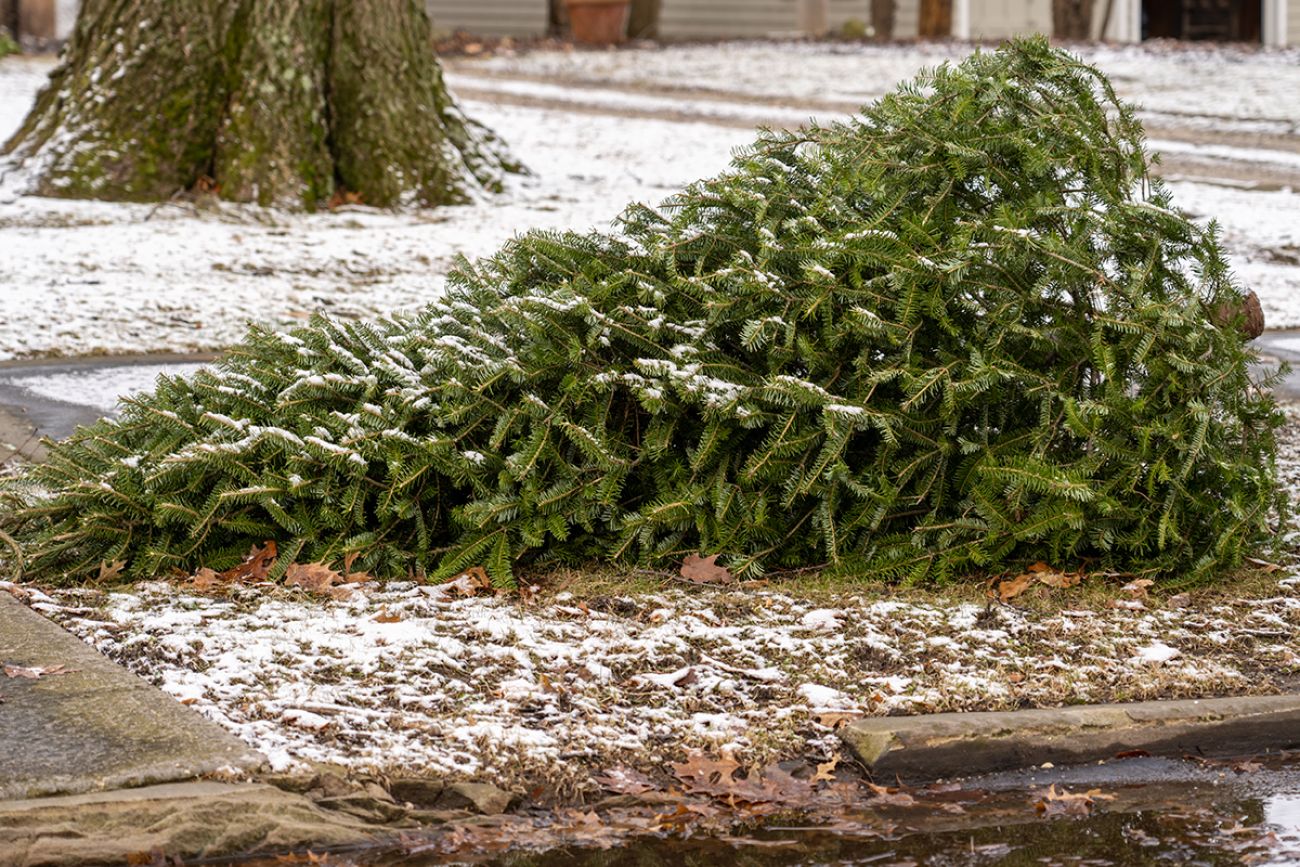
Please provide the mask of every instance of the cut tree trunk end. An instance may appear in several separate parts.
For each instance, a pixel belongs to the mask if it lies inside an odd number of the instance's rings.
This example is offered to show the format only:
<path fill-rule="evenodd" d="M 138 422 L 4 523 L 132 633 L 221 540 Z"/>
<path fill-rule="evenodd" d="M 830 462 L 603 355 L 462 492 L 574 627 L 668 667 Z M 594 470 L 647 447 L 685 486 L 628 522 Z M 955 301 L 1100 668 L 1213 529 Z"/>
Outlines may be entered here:
<path fill-rule="evenodd" d="M 7 164 L 36 195 L 155 202 L 195 188 L 235 201 L 312 209 L 340 200 L 380 206 L 462 204 L 481 191 L 500 190 L 505 172 L 520 170 L 492 132 L 466 118 L 448 95 L 431 45 L 429 20 L 418 0 L 246 0 L 216 4 L 198 0 L 86 0 L 64 56 L 25 122 L 3 148 Z"/>
<path fill-rule="evenodd" d="M 1222 303 L 1212 311 L 1212 321 L 1222 329 L 1237 324 L 1245 341 L 1253 340 L 1261 336 L 1265 329 L 1265 316 L 1257 294 L 1251 290 L 1247 290 L 1239 301 Z"/>

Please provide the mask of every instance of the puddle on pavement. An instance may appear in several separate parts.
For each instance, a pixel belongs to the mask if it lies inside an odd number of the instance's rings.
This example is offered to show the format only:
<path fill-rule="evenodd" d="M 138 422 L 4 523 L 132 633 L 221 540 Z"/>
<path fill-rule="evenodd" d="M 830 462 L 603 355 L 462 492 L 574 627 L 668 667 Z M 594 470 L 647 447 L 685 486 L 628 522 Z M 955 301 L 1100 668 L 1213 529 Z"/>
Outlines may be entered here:
<path fill-rule="evenodd" d="M 310 862 L 361 867 L 431 867 L 456 863 L 498 867 L 671 867 L 811 867 L 815 865 L 881 865 L 885 867 L 974 867 L 978 865 L 1034 865 L 1038 867 L 1130 867 L 1134 865 L 1300 865 L 1300 760 L 1285 759 L 1227 762 L 1142 758 L 1090 766 L 995 775 L 962 782 L 960 788 L 913 789 L 915 804 L 886 804 L 866 798 L 830 816 L 769 815 L 758 820 L 732 821 L 725 816 L 710 825 L 714 834 L 699 833 L 699 826 L 684 822 L 677 832 L 602 835 L 593 813 L 584 821 L 575 810 L 563 819 L 541 815 L 485 823 L 480 830 L 407 838 L 397 850 L 313 858 Z M 1046 792 L 1095 795 L 1087 808 L 1071 801 L 1043 804 Z M 278 859 L 260 864 L 295 863 Z"/>

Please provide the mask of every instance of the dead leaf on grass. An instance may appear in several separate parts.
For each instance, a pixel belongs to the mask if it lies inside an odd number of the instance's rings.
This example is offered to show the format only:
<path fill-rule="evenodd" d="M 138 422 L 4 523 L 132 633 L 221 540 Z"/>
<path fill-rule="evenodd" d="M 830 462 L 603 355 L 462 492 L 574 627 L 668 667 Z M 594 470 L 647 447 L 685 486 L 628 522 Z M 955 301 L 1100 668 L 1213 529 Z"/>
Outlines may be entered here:
<path fill-rule="evenodd" d="M 222 575 L 207 567 L 201 567 L 191 577 L 190 583 L 193 589 L 199 592 L 209 592 L 229 586 L 229 584 Z"/>
<path fill-rule="evenodd" d="M 692 583 L 703 584 L 729 584 L 734 582 L 734 578 L 727 568 L 717 565 L 716 561 L 719 555 L 715 554 L 707 557 L 691 554 L 684 558 L 680 571 L 681 576 Z"/>
<path fill-rule="evenodd" d="M 356 572 L 352 572 L 352 567 L 358 557 L 360 552 L 353 551 L 346 554 L 343 561 L 343 583 L 349 584 L 370 582 L 375 580 L 373 576 L 364 571 Z"/>
<path fill-rule="evenodd" d="M 375 616 L 374 621 L 381 623 L 395 623 L 400 622 L 404 619 L 401 614 L 395 614 L 389 613 L 386 607 L 381 609 L 379 613 Z"/>
<path fill-rule="evenodd" d="M 299 564 L 290 564 L 285 573 L 284 586 L 297 586 L 316 594 L 327 594 L 337 585 L 343 583 L 343 575 L 323 563 Z"/>
<path fill-rule="evenodd" d="M 228 583 L 255 583 L 267 581 L 269 572 L 278 557 L 278 549 L 274 540 L 268 540 L 261 546 L 254 545 L 240 564 L 220 574 L 222 579 Z"/>
<path fill-rule="evenodd" d="M 1035 576 L 1038 582 L 1047 586 L 1058 589 L 1066 589 L 1077 585 L 1082 582 L 1084 576 L 1082 571 L 1069 573 L 1055 569 L 1040 561 L 1030 566 L 1028 571 Z"/>
<path fill-rule="evenodd" d="M 707 795 L 733 803 L 738 800 L 747 801 L 760 800 L 765 797 L 760 788 L 748 779 L 737 779 L 736 774 L 742 769 L 742 765 L 729 755 L 715 759 L 702 752 L 696 752 L 689 755 L 685 762 L 669 764 L 672 772 L 683 785 L 684 790 L 690 793 Z"/>
<path fill-rule="evenodd" d="M 1151 587 L 1155 582 L 1150 579 L 1136 579 L 1121 587 L 1122 591 L 1128 593 L 1132 598 L 1140 600 L 1146 600 L 1148 596 L 1147 588 Z"/>
<path fill-rule="evenodd" d="M 492 586 L 490 577 L 483 566 L 475 566 L 468 569 L 446 582 L 443 586 L 447 587 L 454 595 L 467 597 L 477 596 L 481 591 L 490 590 Z"/>
<path fill-rule="evenodd" d="M 669 765 L 674 775 L 681 782 L 685 793 L 710 797 L 732 809 L 755 815 L 770 812 L 775 806 L 806 807 L 827 793 L 836 796 L 834 782 L 825 793 L 818 793 L 813 782 L 801 779 L 775 765 L 761 770 L 752 770 L 743 776 L 738 776 L 743 766 L 728 755 L 715 759 L 698 752 L 689 755 L 686 762 Z"/>
<path fill-rule="evenodd" d="M 63 664 L 46 667 L 27 667 L 9 664 L 5 664 L 3 668 L 5 675 L 10 678 L 18 678 L 35 680 L 44 677 L 75 673 L 80 669 L 69 669 Z"/>
<path fill-rule="evenodd" d="M 802 780 L 774 765 L 764 769 L 759 773 L 751 775 L 756 777 L 767 800 L 772 803 L 793 806 L 807 805 L 816 796 L 814 780 Z M 832 776 L 830 782 L 833 788 L 836 784 Z"/>
<path fill-rule="evenodd" d="M 865 713 L 859 711 L 843 710 L 814 711 L 811 716 L 814 722 L 835 730 L 841 728 L 851 722 L 864 717 Z"/>
<path fill-rule="evenodd" d="M 362 194 L 358 192 L 338 189 L 331 197 L 328 201 L 327 206 L 329 210 L 333 211 L 345 205 L 360 205 L 364 204 L 364 199 Z"/>
<path fill-rule="evenodd" d="M 98 578 L 98 582 L 111 582 L 119 578 L 127 562 L 121 559 L 110 562 L 101 562 L 99 569 Z"/>
<path fill-rule="evenodd" d="M 1054 568 L 1044 562 L 1040 561 L 1030 565 L 1025 573 L 1012 577 L 992 580 L 989 595 L 996 595 L 999 600 L 1004 603 L 1020 595 L 1036 584 L 1040 584 L 1056 589 L 1066 589 L 1076 586 L 1082 582 L 1085 576 L 1083 572 L 1065 572 Z"/>
<path fill-rule="evenodd" d="M 1268 574 L 1281 570 L 1283 567 L 1278 564 L 1262 560 L 1257 558 L 1247 557 L 1246 561 Z"/>
<path fill-rule="evenodd" d="M 1034 576 L 1030 573 L 1024 573 L 1013 578 L 1001 580 L 996 584 L 996 594 L 1001 602 L 1006 602 L 1026 591 L 1034 581 Z"/>

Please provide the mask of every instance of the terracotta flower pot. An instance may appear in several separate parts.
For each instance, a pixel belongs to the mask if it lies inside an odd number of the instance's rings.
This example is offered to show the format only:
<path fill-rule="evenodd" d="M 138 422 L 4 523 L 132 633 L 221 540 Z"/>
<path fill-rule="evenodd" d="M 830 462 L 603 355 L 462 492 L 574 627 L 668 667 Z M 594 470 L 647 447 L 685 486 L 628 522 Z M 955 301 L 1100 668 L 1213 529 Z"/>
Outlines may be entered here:
<path fill-rule="evenodd" d="M 569 16 L 571 32 L 577 42 L 595 45 L 609 45 L 623 42 L 630 0 L 565 0 Z"/>

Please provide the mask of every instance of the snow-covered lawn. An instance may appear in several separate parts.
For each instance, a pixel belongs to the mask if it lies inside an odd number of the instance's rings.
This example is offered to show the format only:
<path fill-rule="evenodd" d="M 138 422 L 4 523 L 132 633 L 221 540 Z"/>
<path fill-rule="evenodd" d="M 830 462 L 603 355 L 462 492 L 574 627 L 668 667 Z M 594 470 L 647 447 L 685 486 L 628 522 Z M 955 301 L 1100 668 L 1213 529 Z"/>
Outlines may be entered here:
<path fill-rule="evenodd" d="M 514 180 L 507 194 L 479 204 L 430 212 L 388 213 L 352 206 L 333 213 L 303 215 L 232 206 L 198 208 L 184 203 L 150 206 L 44 200 L 0 194 L 0 359 L 54 355 L 215 350 L 241 337 L 246 321 L 292 325 L 316 311 L 349 318 L 420 305 L 439 292 L 456 255 L 485 255 L 524 230 L 605 227 L 630 200 L 658 202 L 685 183 L 723 169 L 732 150 L 750 141 L 752 124 L 796 124 L 809 117 L 833 120 L 923 67 L 961 54 L 961 46 L 864 46 L 808 43 L 740 43 L 613 52 L 550 52 L 451 62 L 450 83 L 466 95 L 466 110 L 501 133 L 535 174 Z M 1246 52 L 1239 49 L 1089 48 L 1084 53 L 1114 76 L 1120 91 L 1148 106 L 1144 116 L 1165 135 L 1203 135 L 1205 142 L 1170 141 L 1165 146 L 1185 157 L 1190 149 L 1213 174 L 1217 159 L 1240 173 L 1300 172 L 1286 163 L 1299 161 L 1300 53 Z M 1300 196 L 1290 190 L 1249 190 L 1180 180 L 1172 184 L 1179 204 L 1201 217 L 1221 220 L 1233 263 L 1244 282 L 1260 291 L 1271 327 L 1300 326 Z M 0 139 L 17 127 L 49 69 L 50 61 L 10 58 L 0 62 Z M 1242 143 L 1253 135 L 1264 136 L 1256 148 Z"/>
<path fill-rule="evenodd" d="M 777 41 L 687 45 L 628 51 L 552 51 L 503 56 L 452 66 L 497 74 L 536 77 L 554 82 L 612 85 L 634 89 L 669 88 L 699 96 L 744 94 L 781 100 L 793 105 L 801 102 L 834 103 L 850 110 L 891 90 L 895 84 L 924 68 L 963 57 L 976 48 L 959 43 L 930 43 L 877 46 L 847 43 Z M 1300 123 L 1300 49 L 1264 51 L 1232 46 L 1150 44 L 1138 46 L 1074 45 L 1070 49 L 1109 74 L 1120 96 L 1136 102 L 1150 115 L 1161 114 L 1219 119 L 1219 127 L 1250 120 L 1252 129 L 1270 128 L 1294 133 Z M 1266 120 L 1277 126 L 1261 127 Z"/>
<path fill-rule="evenodd" d="M 33 356 L 216 350 L 240 338 L 248 321 L 292 326 L 316 311 L 351 319 L 422 305 L 440 292 L 456 256 L 489 255 L 514 235 L 528 230 L 605 228 L 633 200 L 659 201 L 686 183 L 724 168 L 731 150 L 752 137 L 741 129 L 470 103 L 468 110 L 501 133 L 534 174 L 515 179 L 508 194 L 471 206 L 424 212 L 389 213 L 354 206 L 312 216 L 233 206 L 196 209 L 188 204 L 144 205 L 81 202 L 21 197 L 0 204 L 0 359 Z M 0 63 L 0 140 L 22 119 L 49 62 L 8 59 Z"/>
<path fill-rule="evenodd" d="M 725 750 L 760 761 L 792 756 L 825 756 L 838 748 L 832 727 L 856 716 L 1057 705 L 1067 703 L 1275 692 L 1292 686 L 1300 671 L 1300 577 L 1287 577 L 1245 599 L 1196 594 L 1139 601 L 1114 585 L 1047 612 L 875 590 L 809 598 L 796 588 L 670 589 L 630 595 L 544 594 L 530 605 L 513 597 L 462 597 L 444 587 L 400 584 L 361 587 L 350 601 L 326 601 L 259 586 L 217 599 L 159 583 L 133 593 L 67 590 L 44 593 L 1 584 L 96 647 L 265 752 L 276 769 L 294 770 L 319 761 L 375 772 L 419 772 L 516 784 L 572 779 L 622 762 L 649 769 L 694 748 Z"/>

